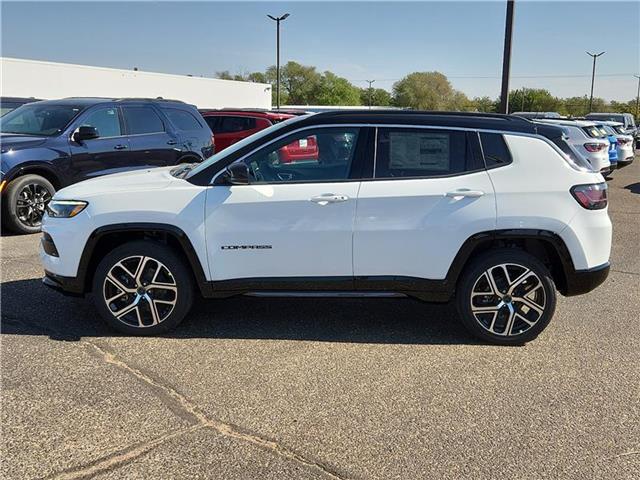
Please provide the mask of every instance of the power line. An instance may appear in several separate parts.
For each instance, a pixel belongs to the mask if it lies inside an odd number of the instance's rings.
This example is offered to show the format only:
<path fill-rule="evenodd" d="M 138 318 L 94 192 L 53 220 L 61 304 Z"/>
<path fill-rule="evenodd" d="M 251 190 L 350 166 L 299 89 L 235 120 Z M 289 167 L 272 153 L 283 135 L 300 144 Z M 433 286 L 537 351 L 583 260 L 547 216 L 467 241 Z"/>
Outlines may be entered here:
<path fill-rule="evenodd" d="M 533 78 L 590 78 L 591 74 L 568 74 L 564 75 L 554 74 L 542 74 L 540 75 L 511 75 L 511 78 L 526 78 L 524 79 Z M 447 78 L 468 79 L 492 79 L 501 78 L 501 75 L 467 75 L 463 74 L 455 75 L 450 75 L 443 73 Z M 599 77 L 624 77 L 634 75 L 631 73 L 614 73 L 610 74 L 598 74 Z M 376 81 L 398 81 L 405 77 L 400 78 L 380 78 Z M 360 82 L 366 82 L 367 80 L 362 79 L 353 81 Z"/>

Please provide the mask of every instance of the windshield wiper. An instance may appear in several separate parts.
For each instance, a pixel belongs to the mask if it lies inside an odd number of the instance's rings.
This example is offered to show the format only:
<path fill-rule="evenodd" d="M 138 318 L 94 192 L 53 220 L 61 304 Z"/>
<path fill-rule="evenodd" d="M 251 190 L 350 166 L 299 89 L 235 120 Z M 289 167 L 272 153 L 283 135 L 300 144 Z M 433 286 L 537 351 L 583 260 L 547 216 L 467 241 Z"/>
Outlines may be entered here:
<path fill-rule="evenodd" d="M 188 172 L 192 170 L 194 168 L 196 164 L 195 163 L 191 163 L 189 164 L 185 164 L 181 165 L 175 169 L 170 172 L 174 177 L 179 178 L 184 178 Z"/>

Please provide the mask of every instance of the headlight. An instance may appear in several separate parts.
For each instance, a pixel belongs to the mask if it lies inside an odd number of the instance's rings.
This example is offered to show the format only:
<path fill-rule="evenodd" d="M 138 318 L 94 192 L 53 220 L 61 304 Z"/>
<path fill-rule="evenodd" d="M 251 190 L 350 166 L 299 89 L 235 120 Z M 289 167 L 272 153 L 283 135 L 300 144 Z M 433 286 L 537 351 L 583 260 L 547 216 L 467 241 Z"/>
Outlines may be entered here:
<path fill-rule="evenodd" d="M 55 218 L 71 218 L 75 216 L 85 209 L 88 203 L 83 201 L 65 200 L 51 200 L 46 208 L 48 215 Z"/>

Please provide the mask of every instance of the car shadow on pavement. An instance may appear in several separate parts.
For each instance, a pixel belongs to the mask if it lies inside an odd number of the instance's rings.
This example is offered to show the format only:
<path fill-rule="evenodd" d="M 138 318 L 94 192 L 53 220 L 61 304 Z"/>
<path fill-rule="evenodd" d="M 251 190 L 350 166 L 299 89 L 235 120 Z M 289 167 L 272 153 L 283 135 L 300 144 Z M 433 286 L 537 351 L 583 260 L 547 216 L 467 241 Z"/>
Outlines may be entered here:
<path fill-rule="evenodd" d="M 626 189 L 635 194 L 640 194 L 640 182 L 636 182 L 625 186 L 624 189 Z"/>
<path fill-rule="evenodd" d="M 227 299 L 198 301 L 185 321 L 173 331 L 163 335 L 169 338 L 254 339 L 365 343 L 412 344 L 482 344 L 468 334 L 458 321 L 454 306 L 450 304 L 429 304 L 407 298 L 260 298 L 239 296 Z M 45 335 L 60 341 L 78 341 L 85 337 L 112 337 L 123 336 L 106 325 L 98 316 L 90 300 L 65 297 L 44 287 L 38 278 L 2 283 L 2 333 L 6 335 Z"/>

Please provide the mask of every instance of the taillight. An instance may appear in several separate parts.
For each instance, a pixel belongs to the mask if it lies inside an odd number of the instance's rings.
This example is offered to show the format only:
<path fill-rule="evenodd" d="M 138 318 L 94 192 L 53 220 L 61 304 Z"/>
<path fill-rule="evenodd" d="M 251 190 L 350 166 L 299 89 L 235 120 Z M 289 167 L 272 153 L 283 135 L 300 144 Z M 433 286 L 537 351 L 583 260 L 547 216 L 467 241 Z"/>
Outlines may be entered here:
<path fill-rule="evenodd" d="M 607 185 L 604 181 L 603 183 L 578 185 L 571 188 L 570 192 L 580 205 L 586 209 L 593 210 L 604 209 L 608 205 L 607 189 L 608 189 Z"/>
<path fill-rule="evenodd" d="M 609 145 L 598 143 L 585 143 L 584 146 L 587 151 L 592 152 L 598 152 L 603 150 L 607 148 L 608 146 Z"/>
<path fill-rule="evenodd" d="M 629 139 L 621 139 L 620 137 L 617 141 L 621 146 L 625 145 L 631 142 L 631 140 Z"/>

